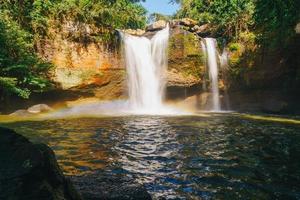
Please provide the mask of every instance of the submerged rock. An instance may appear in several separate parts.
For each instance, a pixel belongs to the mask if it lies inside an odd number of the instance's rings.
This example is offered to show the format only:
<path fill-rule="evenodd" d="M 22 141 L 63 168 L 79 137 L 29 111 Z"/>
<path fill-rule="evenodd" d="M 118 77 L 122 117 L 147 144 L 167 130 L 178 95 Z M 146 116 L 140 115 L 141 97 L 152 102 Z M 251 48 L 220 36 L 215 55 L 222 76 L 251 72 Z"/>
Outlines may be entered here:
<path fill-rule="evenodd" d="M 43 144 L 33 144 L 24 137 L 16 133 L 12 130 L 0 127 L 0 199 L 25 200 L 80 200 L 81 198 L 79 194 L 78 195 L 69 179 L 65 178 L 56 161 L 53 151 L 47 146 Z"/>
<path fill-rule="evenodd" d="M 28 117 L 33 116 L 33 113 L 28 112 L 28 110 L 23 109 L 19 109 L 21 110 L 18 110 L 10 114 L 9 115 L 9 116 L 18 117 Z"/>
<path fill-rule="evenodd" d="M 39 104 L 32 106 L 26 110 L 30 113 L 36 114 L 39 113 L 49 112 L 53 110 L 52 108 L 45 104 Z"/>
<path fill-rule="evenodd" d="M 8 115 L 15 117 L 31 117 L 37 114 L 39 114 L 49 112 L 53 110 L 52 108 L 45 104 L 39 104 L 32 106 L 27 109 L 28 110 L 22 109 L 18 110 Z"/>
<path fill-rule="evenodd" d="M 152 199 L 150 195 L 144 187 L 136 182 L 133 178 L 123 175 L 114 174 L 110 172 L 101 172 L 96 173 L 82 176 L 78 176 L 72 177 L 72 181 L 73 181 L 76 188 L 78 189 L 85 200 L 150 200 Z"/>

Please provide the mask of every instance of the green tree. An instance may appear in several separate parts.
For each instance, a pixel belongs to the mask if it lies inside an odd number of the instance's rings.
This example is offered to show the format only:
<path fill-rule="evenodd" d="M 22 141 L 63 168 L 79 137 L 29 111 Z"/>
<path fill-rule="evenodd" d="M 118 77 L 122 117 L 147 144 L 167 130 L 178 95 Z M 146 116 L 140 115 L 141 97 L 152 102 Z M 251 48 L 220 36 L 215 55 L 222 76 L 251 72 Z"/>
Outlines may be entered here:
<path fill-rule="evenodd" d="M 264 43 L 270 43 L 274 45 L 278 45 L 282 46 L 289 38 L 295 34 L 294 29 L 296 25 L 300 20 L 300 0 L 256 0 L 256 7 L 254 16 L 256 28 L 260 34 L 260 38 L 262 39 Z"/>
<path fill-rule="evenodd" d="M 37 50 L 41 41 L 49 36 L 49 28 L 57 29 L 62 24 L 72 22 L 75 24 L 90 25 L 94 26 L 103 31 L 98 36 L 109 40 L 115 29 L 130 28 L 140 28 L 146 25 L 146 10 L 139 4 L 140 0 L 21 0 L 0 0 L 0 96 L 3 100 L 3 97 L 12 94 L 16 94 L 24 98 L 28 98 L 31 91 L 41 91 L 50 85 L 46 78 L 47 71 L 50 65 L 41 60 L 37 55 Z"/>
<path fill-rule="evenodd" d="M 241 32 L 248 31 L 250 26 L 252 26 L 253 22 L 252 17 L 254 10 L 254 5 L 253 0 L 197 0 L 176 0 L 174 1 L 181 4 L 181 8 L 177 14 L 177 17 L 187 17 L 192 18 L 196 20 L 201 24 L 210 23 L 214 26 L 215 32 L 220 34 L 221 36 L 225 37 L 238 39 Z"/>
<path fill-rule="evenodd" d="M 32 40 L 32 35 L 26 31 L 21 29 L 18 23 L 14 22 L 5 12 L 0 12 L 0 82 L 0 95 L 3 99 L 3 97 L 11 94 L 15 94 L 19 96 L 24 98 L 28 98 L 31 90 L 40 91 L 49 86 L 49 82 L 43 78 L 43 73 L 47 70 L 50 65 L 41 61 L 35 54 L 34 52 Z"/>

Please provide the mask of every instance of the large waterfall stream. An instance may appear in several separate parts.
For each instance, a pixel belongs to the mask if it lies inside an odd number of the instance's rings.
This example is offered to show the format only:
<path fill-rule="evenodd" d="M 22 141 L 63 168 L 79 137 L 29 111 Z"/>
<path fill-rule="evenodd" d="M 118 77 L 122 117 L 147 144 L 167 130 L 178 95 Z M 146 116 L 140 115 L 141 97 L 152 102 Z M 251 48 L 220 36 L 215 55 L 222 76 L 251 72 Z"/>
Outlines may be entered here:
<path fill-rule="evenodd" d="M 158 32 L 150 39 L 143 37 L 134 36 L 127 34 L 123 34 L 125 50 L 126 65 L 128 81 L 129 103 L 130 109 L 137 112 L 146 114 L 153 113 L 159 114 L 165 110 L 162 102 L 164 97 L 165 85 L 165 74 L 167 67 L 167 51 L 169 35 L 169 26 Z"/>

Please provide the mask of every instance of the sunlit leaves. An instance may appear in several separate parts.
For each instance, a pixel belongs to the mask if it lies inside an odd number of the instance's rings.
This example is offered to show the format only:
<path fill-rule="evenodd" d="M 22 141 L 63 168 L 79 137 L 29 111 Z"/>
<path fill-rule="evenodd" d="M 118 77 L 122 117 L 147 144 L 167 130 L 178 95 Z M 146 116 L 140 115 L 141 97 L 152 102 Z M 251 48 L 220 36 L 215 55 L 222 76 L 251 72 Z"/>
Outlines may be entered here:
<path fill-rule="evenodd" d="M 23 98 L 28 98 L 30 90 L 40 90 L 50 85 L 49 84 L 48 81 L 41 76 L 42 72 L 44 72 L 49 68 L 48 64 L 44 63 L 38 58 L 34 52 L 33 41 L 32 34 L 25 30 L 11 17 L 5 12 L 1 11 L 0 14 L 0 82 L 0 97 L 4 95 L 15 94 Z"/>

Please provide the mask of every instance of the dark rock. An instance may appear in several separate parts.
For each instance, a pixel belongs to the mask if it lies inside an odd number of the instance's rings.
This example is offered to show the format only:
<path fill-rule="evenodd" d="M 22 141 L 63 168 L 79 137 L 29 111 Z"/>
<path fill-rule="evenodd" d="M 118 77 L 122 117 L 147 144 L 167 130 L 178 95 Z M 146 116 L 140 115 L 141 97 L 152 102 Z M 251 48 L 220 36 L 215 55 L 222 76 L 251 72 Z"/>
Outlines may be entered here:
<path fill-rule="evenodd" d="M 209 29 L 211 29 L 210 24 L 203 24 L 205 25 L 197 26 L 197 25 L 192 28 L 192 30 L 200 36 L 203 37 L 205 37 L 211 34 L 211 30 Z"/>
<path fill-rule="evenodd" d="M 152 199 L 150 195 L 144 187 L 136 182 L 133 178 L 123 175 L 100 171 L 96 173 L 82 176 L 76 176 L 71 178 L 76 188 L 86 200 L 150 200 Z"/>
<path fill-rule="evenodd" d="M 30 142 L 24 137 L 16 133 L 12 130 L 0 127 L 0 199 L 6 200 L 80 200 L 81 198 L 68 179 L 64 177 L 56 161 L 53 151 L 47 146 L 43 144 L 34 144 Z"/>
<path fill-rule="evenodd" d="M 262 110 L 267 113 L 283 113 L 287 108 L 288 104 L 284 101 L 276 99 L 268 98 L 270 99 L 265 99 L 262 105 Z"/>
<path fill-rule="evenodd" d="M 143 36 L 149 39 L 150 39 L 159 31 L 149 31 L 145 32 L 145 34 Z"/>
<path fill-rule="evenodd" d="M 298 114 L 299 112 L 298 105 L 299 99 L 290 98 L 291 95 L 288 95 L 284 92 L 277 90 L 256 90 L 252 90 L 242 91 L 243 90 L 229 91 L 229 98 L 231 107 L 229 109 L 242 112 L 261 112 L 273 114 Z"/>

